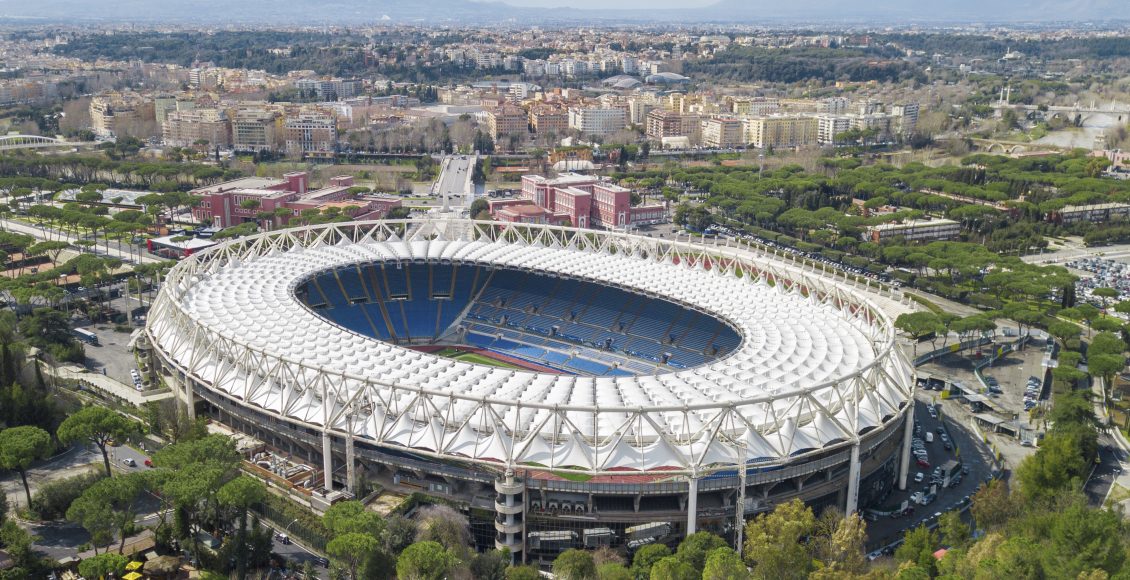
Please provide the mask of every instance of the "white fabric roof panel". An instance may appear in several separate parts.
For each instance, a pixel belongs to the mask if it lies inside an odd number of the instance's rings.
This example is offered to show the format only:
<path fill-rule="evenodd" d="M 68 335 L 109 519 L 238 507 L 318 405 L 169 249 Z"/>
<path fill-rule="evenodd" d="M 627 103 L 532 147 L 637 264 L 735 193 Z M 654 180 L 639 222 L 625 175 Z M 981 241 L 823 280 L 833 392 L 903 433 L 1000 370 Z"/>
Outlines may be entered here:
<path fill-rule="evenodd" d="M 448 230 L 446 240 L 347 240 L 254 252 L 225 261 L 226 266 L 199 270 L 186 284 L 166 286 L 155 312 L 163 307 L 192 322 L 151 315 L 149 331 L 158 347 L 216 388 L 268 410 L 320 425 L 324 418 L 322 395 L 344 402 L 366 390 L 377 404 L 373 415 L 354 420 L 358 434 L 401 446 L 496 461 L 525 449 L 519 461 L 594 469 L 643 469 L 684 466 L 689 456 L 714 464 L 736 455 L 733 449 L 701 440 L 722 407 L 740 415 L 743 427 L 727 436 L 747 444 L 750 459 L 789 454 L 848 438 L 849 416 L 835 386 L 809 394 L 834 416 L 819 411 L 783 418 L 798 409 L 792 394 L 782 400 L 730 405 L 744 400 L 772 396 L 849 377 L 875 363 L 888 332 L 815 297 L 750 278 L 732 276 L 631 255 L 478 240 Z M 464 260 L 596 280 L 675 300 L 702 310 L 721 314 L 744 338 L 736 350 L 703 366 L 664 374 L 617 377 L 573 377 L 485 367 L 421 353 L 358 335 L 328 321 L 300 303 L 293 290 L 318 272 L 381 260 Z M 874 427 L 906 401 L 909 386 L 880 380 L 859 407 L 858 429 Z M 271 364 L 252 357 L 231 360 L 240 348 L 311 367 L 277 380 L 250 379 L 247 375 L 271 372 Z M 877 361 L 891 378 L 908 379 L 911 373 L 897 356 Z M 484 412 L 476 401 L 487 400 L 502 423 L 486 427 L 469 414 Z M 632 434 L 613 448 L 595 448 L 615 441 L 627 421 Z M 429 404 L 412 403 L 419 398 L 405 389 L 428 391 Z M 202 328 L 216 335 L 201 345 L 195 329 Z M 641 407 L 650 420 L 631 421 Z M 244 374 L 242 381 L 225 374 L 233 368 Z M 556 421 L 554 406 L 564 407 Z M 747 423 L 762 433 L 746 432 Z M 670 409 L 647 413 L 659 405 Z M 345 380 L 340 375 L 370 378 Z M 527 432 L 540 426 L 539 436 Z"/>

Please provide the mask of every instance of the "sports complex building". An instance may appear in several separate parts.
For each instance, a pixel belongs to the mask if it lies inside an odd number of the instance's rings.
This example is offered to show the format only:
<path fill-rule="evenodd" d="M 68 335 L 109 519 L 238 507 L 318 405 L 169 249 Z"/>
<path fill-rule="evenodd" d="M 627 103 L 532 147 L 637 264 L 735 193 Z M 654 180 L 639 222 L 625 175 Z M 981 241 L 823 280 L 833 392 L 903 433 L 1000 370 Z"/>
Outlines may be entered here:
<path fill-rule="evenodd" d="M 910 448 L 913 369 L 896 345 L 892 322 L 864 293 L 840 279 L 751 250 L 544 225 L 425 219 L 309 226 L 238 239 L 189 257 L 171 271 L 149 318 L 146 334 L 164 380 L 189 406 L 282 452 L 322 464 L 322 491 L 353 489 L 360 476 L 395 488 L 409 486 L 468 507 L 480 545 L 506 546 L 519 560 L 536 561 L 571 547 L 608 545 L 630 549 L 655 541 L 671 541 L 700 529 L 733 534 L 739 513 L 749 517 L 794 498 L 850 512 L 880 500 L 896 486 L 905 487 Z"/>

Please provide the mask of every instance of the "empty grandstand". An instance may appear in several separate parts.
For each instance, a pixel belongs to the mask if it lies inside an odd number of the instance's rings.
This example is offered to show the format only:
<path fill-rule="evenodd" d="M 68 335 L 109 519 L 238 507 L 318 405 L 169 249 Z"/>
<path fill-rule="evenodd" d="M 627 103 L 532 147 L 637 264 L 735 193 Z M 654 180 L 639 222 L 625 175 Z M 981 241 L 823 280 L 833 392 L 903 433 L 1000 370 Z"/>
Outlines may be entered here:
<path fill-rule="evenodd" d="M 313 226 L 275 231 L 229 242 L 183 261 L 171 271 L 147 321 L 146 341 L 164 380 L 193 413 L 200 411 L 285 453 L 323 463 L 321 494 L 352 490 L 361 476 L 391 488 L 424 491 L 463 506 L 477 523 L 479 545 L 509 548 L 516 559 L 535 560 L 582 543 L 587 534 L 627 550 L 652 541 L 673 541 L 702 527 L 726 534 L 736 521 L 793 498 L 850 511 L 882 499 L 894 486 L 905 486 L 912 428 L 907 411 L 914 383 L 912 368 L 895 346 L 892 323 L 865 295 L 762 254 L 617 233 L 541 225 L 449 220 L 400 220 Z M 662 535 L 634 538 L 641 525 L 664 530 Z M 450 358 L 440 354 L 470 350 L 473 356 Z M 480 355 L 515 364 L 487 365 Z"/>
<path fill-rule="evenodd" d="M 404 345 L 460 344 L 529 361 L 564 373 L 588 376 L 621 376 L 658 373 L 702 365 L 732 352 L 740 343 L 740 334 L 725 321 L 683 304 L 586 280 L 499 267 L 476 265 L 401 262 L 358 264 L 317 274 L 298 287 L 297 296 L 311 308 L 345 328 L 377 339 Z"/>

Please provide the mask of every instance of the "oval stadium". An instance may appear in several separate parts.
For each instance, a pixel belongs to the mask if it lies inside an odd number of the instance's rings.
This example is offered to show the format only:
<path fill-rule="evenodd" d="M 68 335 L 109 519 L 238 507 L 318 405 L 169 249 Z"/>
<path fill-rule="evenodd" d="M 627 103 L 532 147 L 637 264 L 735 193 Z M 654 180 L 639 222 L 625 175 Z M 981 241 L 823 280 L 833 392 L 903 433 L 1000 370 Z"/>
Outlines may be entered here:
<path fill-rule="evenodd" d="M 319 466 L 317 498 L 349 494 L 361 478 L 404 493 L 415 490 L 453 502 L 470 512 L 479 547 L 508 547 L 516 560 L 543 561 L 568 548 L 606 546 L 631 550 L 647 543 L 673 541 L 699 529 L 734 535 L 738 522 L 793 498 L 850 512 L 877 502 L 905 482 L 912 429 L 907 411 L 914 384 L 913 368 L 896 346 L 892 322 L 863 290 L 845 279 L 756 250 L 544 225 L 420 219 L 311 226 L 270 232 L 235 240 L 184 260 L 172 270 L 150 314 L 146 334 L 154 362 L 185 407 L 261 441 L 275 452 Z"/>

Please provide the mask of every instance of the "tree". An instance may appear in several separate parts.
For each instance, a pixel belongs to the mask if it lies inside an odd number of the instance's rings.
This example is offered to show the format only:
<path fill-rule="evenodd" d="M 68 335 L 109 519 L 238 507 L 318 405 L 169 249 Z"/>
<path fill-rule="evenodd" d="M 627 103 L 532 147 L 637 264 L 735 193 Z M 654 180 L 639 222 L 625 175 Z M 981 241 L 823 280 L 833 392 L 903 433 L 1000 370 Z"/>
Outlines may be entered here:
<path fill-rule="evenodd" d="M 754 578 L 806 578 L 814 566 L 810 548 L 805 541 L 816 530 L 816 520 L 812 510 L 796 499 L 778 506 L 773 512 L 759 515 L 746 524 L 744 559 L 753 568 Z"/>
<path fill-rule="evenodd" d="M 397 560 L 396 567 L 397 576 L 401 580 L 441 580 L 453 568 L 458 564 L 458 559 L 452 552 L 437 542 L 431 541 L 422 541 L 411 545 L 403 551 Z"/>
<path fill-rule="evenodd" d="M 513 566 L 507 569 L 505 576 L 506 580 L 540 580 L 541 576 L 537 568 L 532 566 L 525 565 L 523 566 Z"/>
<path fill-rule="evenodd" d="M 866 522 L 857 514 L 842 516 L 835 510 L 827 510 L 818 521 L 818 532 L 813 539 L 817 559 L 823 563 L 823 567 L 816 573 L 822 577 L 836 577 L 847 574 L 862 574 L 866 569 L 866 561 L 864 557 L 864 547 L 867 537 Z"/>
<path fill-rule="evenodd" d="M 1015 476 L 1023 495 L 1030 501 L 1051 500 L 1071 485 L 1073 480 L 1082 478 L 1088 465 L 1088 460 L 1080 451 L 1079 435 L 1071 433 L 1061 435 L 1054 433 L 1045 437 L 1037 452 L 1022 461 L 1015 472 Z"/>
<path fill-rule="evenodd" d="M 103 479 L 93 485 L 90 492 L 92 497 L 109 505 L 112 515 L 112 521 L 119 536 L 119 553 L 123 553 L 126 538 L 134 528 L 135 507 L 147 486 L 146 473 L 131 473 L 122 477 Z"/>
<path fill-rule="evenodd" d="M 895 327 L 910 335 L 914 340 L 914 356 L 916 356 L 917 345 L 920 340 L 928 336 L 944 331 L 944 327 L 941 322 L 935 314 L 931 312 L 916 312 L 900 314 L 896 319 Z"/>
<path fill-rule="evenodd" d="M 71 415 L 59 426 L 57 434 L 61 442 L 69 443 L 85 440 L 97 446 L 101 452 L 107 477 L 112 476 L 107 446 L 110 441 L 127 437 L 141 431 L 141 425 L 110 409 L 99 406 L 88 406 Z"/>
<path fill-rule="evenodd" d="M 675 556 L 668 556 L 660 560 L 653 565 L 651 569 L 650 580 L 697 580 L 702 577 L 692 566 Z"/>
<path fill-rule="evenodd" d="M 1103 387 L 1104 393 L 1112 386 L 1112 379 L 1124 369 L 1126 365 L 1126 358 L 1120 354 L 1094 354 L 1088 358 L 1088 372 L 1091 376 L 1103 379 Z"/>
<path fill-rule="evenodd" d="M 937 548 L 938 542 L 936 534 L 924 525 L 920 525 L 906 532 L 903 545 L 897 549 L 894 556 L 897 561 L 911 563 L 925 570 L 932 575 L 936 565 L 936 561 L 933 555 Z"/>
<path fill-rule="evenodd" d="M 505 549 L 497 549 L 473 555 L 470 564 L 470 570 L 472 577 L 478 580 L 505 580 L 507 568 L 511 559 L 509 550 Z"/>
<path fill-rule="evenodd" d="M 565 580 L 592 580 L 597 577 L 596 566 L 591 553 L 581 550 L 569 549 L 559 555 L 554 561 L 552 569 L 555 577 Z"/>
<path fill-rule="evenodd" d="M 448 506 L 435 505 L 420 509 L 417 518 L 417 541 L 434 541 L 461 556 L 466 552 L 471 542 L 469 523 L 466 517 Z"/>
<path fill-rule="evenodd" d="M 199 553 L 198 536 L 192 528 L 200 529 L 206 525 L 215 523 L 218 501 L 215 496 L 225 483 L 236 477 L 241 458 L 231 438 L 217 434 L 203 437 L 167 446 L 154 454 L 155 476 L 161 479 L 162 498 L 172 504 L 176 518 L 178 538 L 192 542 L 195 550 Z"/>
<path fill-rule="evenodd" d="M 81 561 L 78 566 L 79 573 L 86 578 L 93 579 L 107 578 L 111 575 L 119 575 L 124 573 L 126 565 L 129 563 L 130 559 L 124 555 L 113 553 L 104 553 Z"/>
<path fill-rule="evenodd" d="M 635 580 L 635 575 L 621 563 L 608 562 L 597 567 L 597 578 L 600 580 Z"/>
<path fill-rule="evenodd" d="M 476 198 L 472 203 L 470 207 L 469 214 L 473 217 L 477 216 L 483 212 L 488 210 L 489 204 L 486 199 L 482 198 Z"/>
<path fill-rule="evenodd" d="M 706 559 L 702 576 L 702 580 L 747 580 L 751 577 L 740 556 L 734 551 L 727 547 L 711 550 Z"/>
<path fill-rule="evenodd" d="M 367 509 L 360 501 L 352 500 L 337 503 L 330 507 L 323 516 L 323 522 L 332 535 L 339 535 L 347 533 L 363 533 L 378 538 L 382 535 L 384 528 L 384 523 L 378 514 Z"/>
<path fill-rule="evenodd" d="M 963 521 L 960 512 L 952 510 L 944 513 L 938 521 L 938 530 L 943 544 L 952 549 L 958 549 L 966 547 L 971 537 L 969 525 Z"/>
<path fill-rule="evenodd" d="M 1106 287 L 1092 289 L 1092 296 L 1098 297 L 1102 299 L 1103 309 L 1106 310 L 1108 306 L 1109 300 L 1119 298 L 1119 291 L 1115 289 Z"/>
<path fill-rule="evenodd" d="M 1065 342 L 1070 339 L 1080 337 L 1082 330 L 1078 325 L 1065 321 L 1058 320 L 1049 324 L 1048 329 L 1049 334 Z"/>
<path fill-rule="evenodd" d="M 701 573 L 704 567 L 707 556 L 712 550 L 728 547 L 726 542 L 718 536 L 708 532 L 696 532 L 683 540 L 677 548 L 676 555 L 680 560 L 688 564 L 698 572 Z"/>
<path fill-rule="evenodd" d="M 27 470 L 34 461 L 48 457 L 53 449 L 51 438 L 47 432 L 37 427 L 31 426 L 20 426 L 6 429 L 0 432 L 0 468 L 19 472 L 29 507 L 31 503 L 30 488 L 27 479 Z"/>
<path fill-rule="evenodd" d="M 327 554 L 347 567 L 350 580 L 357 580 L 358 576 L 357 572 L 360 565 L 367 556 L 378 549 L 379 543 L 376 538 L 364 533 L 350 532 L 334 537 L 326 546 Z M 402 577 L 409 577 L 400 571 L 400 563 L 398 562 L 397 568 Z M 434 576 L 413 576 L 417 578 L 439 578 Z"/>
<path fill-rule="evenodd" d="M 649 544 L 641 548 L 635 553 L 632 563 L 632 572 L 636 578 L 649 578 L 653 565 L 660 560 L 672 554 L 670 548 L 663 544 Z"/>
<path fill-rule="evenodd" d="M 81 497 L 70 505 L 66 514 L 68 520 L 79 525 L 88 532 L 96 554 L 99 545 L 108 545 L 113 539 L 113 532 L 115 528 L 113 511 L 108 502 L 102 501 L 102 497 L 92 494 L 85 498 Z"/>
<path fill-rule="evenodd" d="M 224 484 L 219 490 L 216 497 L 220 504 L 236 510 L 239 525 L 235 542 L 237 557 L 237 575 L 241 580 L 246 577 L 247 558 L 241 557 L 244 551 L 247 540 L 247 520 L 248 510 L 253 506 L 262 502 L 265 498 L 267 492 L 262 483 L 258 480 L 248 476 L 240 476 Z"/>
<path fill-rule="evenodd" d="M 971 512 L 978 527 L 988 530 L 997 529 L 1004 525 L 1014 513 L 1016 509 L 1009 495 L 1007 487 L 1003 481 L 994 479 L 985 485 L 981 486 L 971 499 Z"/>

